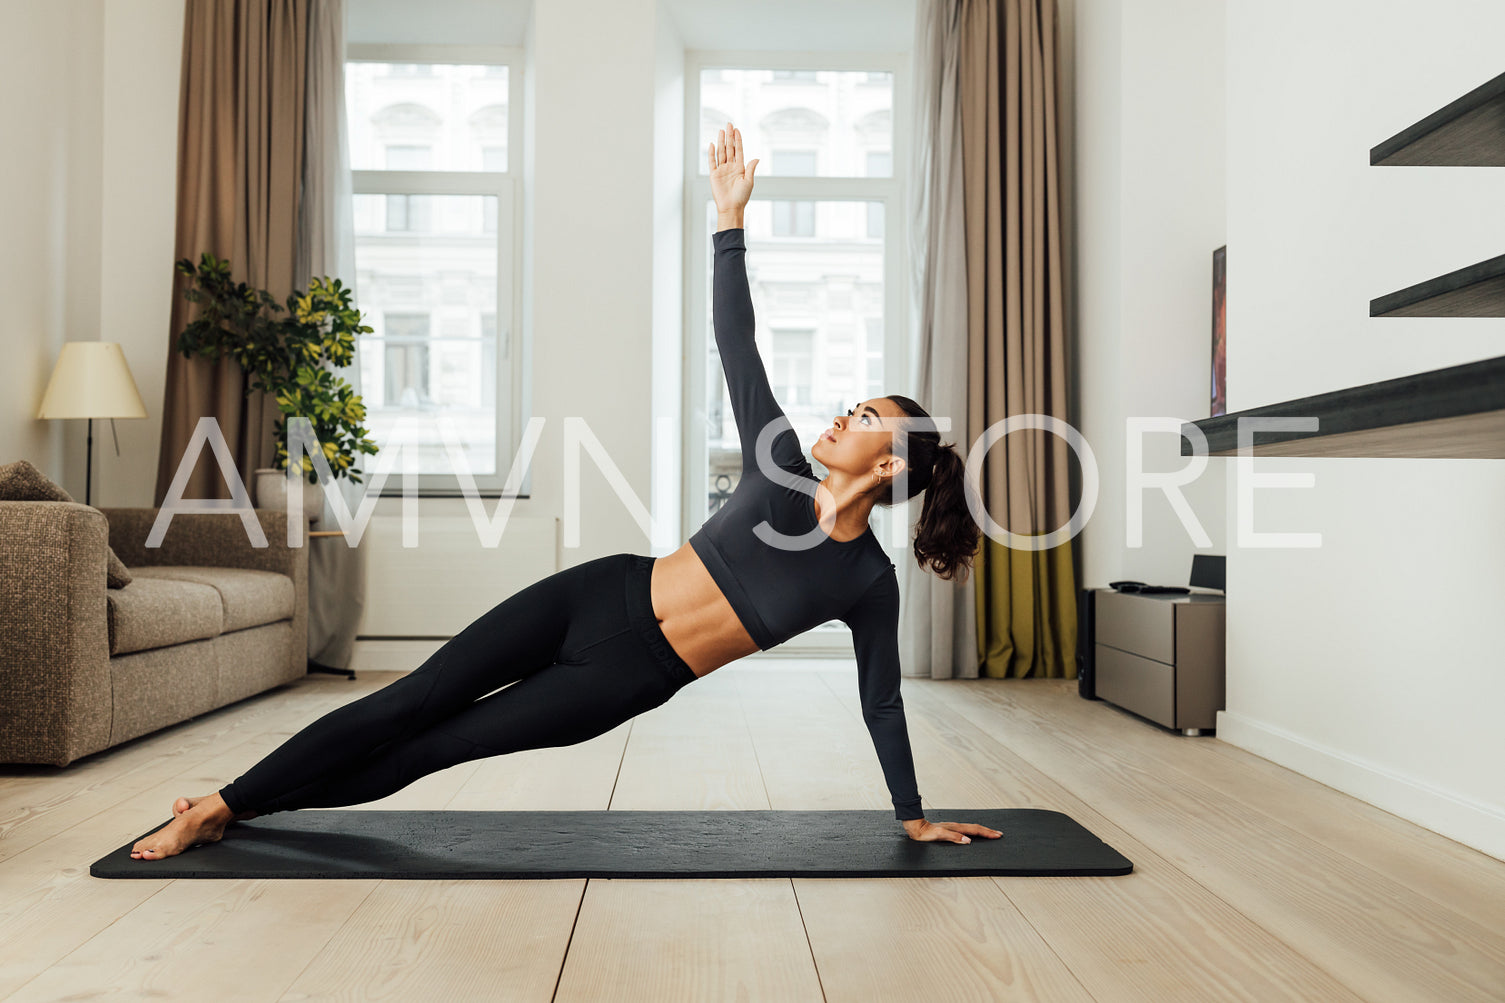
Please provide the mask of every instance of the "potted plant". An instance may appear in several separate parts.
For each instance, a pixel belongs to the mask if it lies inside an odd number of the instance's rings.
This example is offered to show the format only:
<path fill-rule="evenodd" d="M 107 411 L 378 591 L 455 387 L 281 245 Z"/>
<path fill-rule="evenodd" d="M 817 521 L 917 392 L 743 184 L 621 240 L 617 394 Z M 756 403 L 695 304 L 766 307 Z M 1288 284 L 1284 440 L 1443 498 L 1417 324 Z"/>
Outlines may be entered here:
<path fill-rule="evenodd" d="M 186 357 L 199 355 L 213 360 L 227 354 L 239 364 L 247 376 L 246 394 L 261 390 L 274 400 L 280 413 L 274 427 L 276 446 L 275 467 L 256 469 L 256 504 L 261 507 L 285 507 L 288 457 L 285 429 L 288 417 L 308 417 L 334 476 L 362 482 L 355 462 L 360 454 L 374 455 L 379 449 L 362 425 L 366 409 L 351 385 L 329 367 L 346 367 L 353 361 L 355 336 L 374 330 L 361 324 L 361 315 L 351 304 L 351 290 L 336 279 L 313 277 L 307 292 L 294 290 L 281 305 L 269 292 L 231 281 L 229 262 L 205 251 L 196 267 L 188 257 L 176 261 L 175 269 L 190 279 L 184 298 L 202 306 L 200 313 L 177 337 L 178 350 Z M 322 510 L 322 492 L 303 490 L 305 516 L 315 522 Z M 310 484 L 318 485 L 317 474 L 308 455 L 301 458 L 302 472 Z"/>

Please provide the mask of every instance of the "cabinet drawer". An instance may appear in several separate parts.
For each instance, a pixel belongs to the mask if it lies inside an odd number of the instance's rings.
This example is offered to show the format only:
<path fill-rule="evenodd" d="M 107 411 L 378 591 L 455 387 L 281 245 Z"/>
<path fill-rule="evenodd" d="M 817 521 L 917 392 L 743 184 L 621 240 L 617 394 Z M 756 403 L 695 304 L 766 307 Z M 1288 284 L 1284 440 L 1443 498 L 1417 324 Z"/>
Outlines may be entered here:
<path fill-rule="evenodd" d="M 1106 590 L 1097 593 L 1095 603 L 1095 641 L 1169 665 L 1175 662 L 1175 602 Z"/>
<path fill-rule="evenodd" d="M 1168 727 L 1175 727 L 1175 670 L 1172 666 L 1099 643 L 1095 648 L 1095 687 L 1096 695 L 1116 705 Z"/>

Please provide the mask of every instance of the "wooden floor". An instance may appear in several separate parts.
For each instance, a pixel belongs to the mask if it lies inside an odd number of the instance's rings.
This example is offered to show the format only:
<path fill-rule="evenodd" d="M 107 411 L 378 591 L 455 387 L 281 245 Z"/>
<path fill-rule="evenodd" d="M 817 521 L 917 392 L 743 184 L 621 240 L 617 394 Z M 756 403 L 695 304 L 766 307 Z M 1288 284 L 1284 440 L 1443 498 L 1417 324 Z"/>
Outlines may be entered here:
<path fill-rule="evenodd" d="M 1182 737 L 1099 702 L 1082 701 L 1067 681 L 904 681 L 904 693 L 921 790 L 932 821 L 968 819 L 935 813 L 934 806 L 1035 806 L 1065 811 L 1135 862 L 1131 876 L 1095 878 L 426 881 L 342 880 L 103 880 L 88 876 L 89 862 L 166 820 L 175 795 L 210 793 L 323 712 L 391 682 L 392 673 L 365 673 L 357 681 L 318 675 L 63 767 L 0 767 L 0 1000 L 86 999 L 665 1001 L 937 1000 L 960 1001 L 1278 1000 L 1449 1003 L 1505 999 L 1505 864 L 1216 740 Z M 436 809 L 889 809 L 888 792 L 860 716 L 853 671 L 790 671 L 766 660 L 727 667 L 693 684 L 664 705 L 588 743 L 461 764 L 368 807 Z"/>

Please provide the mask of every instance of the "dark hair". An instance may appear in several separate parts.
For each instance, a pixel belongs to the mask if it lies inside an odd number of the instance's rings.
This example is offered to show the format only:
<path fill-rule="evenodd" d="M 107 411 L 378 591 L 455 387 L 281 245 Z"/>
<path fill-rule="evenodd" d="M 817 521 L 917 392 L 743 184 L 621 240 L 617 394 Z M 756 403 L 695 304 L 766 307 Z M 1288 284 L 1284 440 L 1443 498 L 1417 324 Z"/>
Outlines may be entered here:
<path fill-rule="evenodd" d="M 939 578 L 951 580 L 960 572 L 963 581 L 977 551 L 981 534 L 968 506 L 965 493 L 965 464 L 954 443 L 941 443 L 939 432 L 912 428 L 905 437 L 895 436 L 894 454 L 905 460 L 908 495 L 903 499 L 894 498 L 894 480 L 889 481 L 878 496 L 877 504 L 892 505 L 925 491 L 925 497 L 913 543 L 914 556 L 921 567 L 929 567 Z M 918 403 L 907 397 L 891 394 L 886 396 L 911 417 L 926 418 L 931 417 Z"/>

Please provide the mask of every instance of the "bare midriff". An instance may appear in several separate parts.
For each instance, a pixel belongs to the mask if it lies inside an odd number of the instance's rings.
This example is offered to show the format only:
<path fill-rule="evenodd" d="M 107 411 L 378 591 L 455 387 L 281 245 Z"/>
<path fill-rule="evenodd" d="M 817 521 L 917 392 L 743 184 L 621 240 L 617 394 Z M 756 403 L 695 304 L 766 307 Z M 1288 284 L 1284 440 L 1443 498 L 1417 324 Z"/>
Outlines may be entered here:
<path fill-rule="evenodd" d="M 667 641 L 699 678 L 736 659 L 760 650 L 694 549 L 687 541 L 676 551 L 655 561 L 652 567 L 650 591 L 653 610 Z"/>

